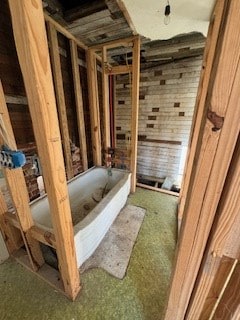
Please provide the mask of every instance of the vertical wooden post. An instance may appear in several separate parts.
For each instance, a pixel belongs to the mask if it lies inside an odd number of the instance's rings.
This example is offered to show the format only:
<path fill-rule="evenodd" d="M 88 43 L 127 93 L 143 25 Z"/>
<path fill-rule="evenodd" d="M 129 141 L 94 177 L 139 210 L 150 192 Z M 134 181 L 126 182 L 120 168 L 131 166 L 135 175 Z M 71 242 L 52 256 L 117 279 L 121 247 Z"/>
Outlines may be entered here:
<path fill-rule="evenodd" d="M 29 198 L 27 189 L 22 169 L 21 168 L 12 170 L 5 168 L 3 170 L 13 202 L 13 204 L 16 210 L 16 215 L 19 221 L 20 226 L 21 230 L 21 235 L 23 239 L 30 261 L 32 268 L 36 271 L 44 262 L 40 246 L 38 242 L 27 235 L 28 230 L 32 227 L 34 223 L 32 217 L 29 205 Z M 5 100 L 4 94 L 1 81 L 0 82 L 0 113 L 5 127 L 6 133 L 5 139 L 9 141 L 3 141 L 2 137 L 0 137 L 0 143 L 2 144 L 7 142 L 9 145 L 9 147 L 16 150 L 17 148 L 13 132 L 7 107 Z M 7 241 L 11 253 L 14 248 L 16 244 L 16 242 L 13 248 L 12 245 L 15 237 L 19 239 L 19 235 L 17 235 L 17 231 L 13 231 L 12 227 L 8 226 L 6 222 L 5 224 L 3 215 L 1 219 L 3 224 L 7 236 L 12 236 L 11 247 L 9 242 Z M 7 207 L 2 197 L 1 202 L 1 216 L 7 211 Z"/>
<path fill-rule="evenodd" d="M 78 128 L 80 147 L 81 157 L 83 166 L 83 170 L 86 171 L 88 168 L 87 150 L 86 141 L 85 126 L 84 117 L 83 106 L 82 89 L 80 76 L 79 71 L 78 59 L 77 46 L 75 42 L 75 41 L 70 39 L 71 62 L 72 66 L 73 77 L 74 89 L 76 108 L 77 118 L 78 124 Z"/>
<path fill-rule="evenodd" d="M 63 146 L 66 169 L 68 179 L 70 179 L 74 176 L 73 171 L 71 152 L 67 116 L 64 91 L 62 75 L 60 58 L 59 51 L 59 47 L 58 43 L 57 32 L 55 28 L 51 22 L 47 22 L 49 41 L 50 52 L 52 65 L 52 69 L 55 86 L 55 90 L 57 102 L 58 114 L 60 126 L 62 142 L 63 142 Z"/>
<path fill-rule="evenodd" d="M 99 108 L 98 86 L 97 77 L 97 71 L 96 58 L 94 50 L 88 48 L 87 55 L 87 70 L 88 82 L 89 104 L 90 108 L 91 126 L 91 130 L 93 149 L 93 157 L 94 165 L 98 166 L 102 166 L 101 143 L 100 123 Z"/>
<path fill-rule="evenodd" d="M 12 18 L 14 36 L 21 69 L 23 75 L 37 146 L 42 166 L 45 185 L 48 196 L 52 222 L 56 241 L 56 247 L 60 271 L 66 293 L 70 298 L 74 299 L 80 290 L 79 279 L 73 235 L 73 228 L 68 194 L 60 134 L 53 83 L 44 18 L 41 0 L 30 1 L 28 0 L 9 0 L 10 11 Z"/>
<path fill-rule="evenodd" d="M 178 247 L 177 258 L 173 276 L 165 320 L 180 319 L 184 319 L 186 311 L 203 256 L 206 245 L 216 212 L 222 190 L 238 136 L 240 128 L 240 124 L 239 120 L 240 116 L 240 98 L 239 94 L 240 80 L 240 36 L 238 31 L 238 27 L 240 18 L 240 2 L 237 0 L 233 0 L 229 2 L 228 10 L 224 13 L 222 34 L 219 39 L 208 89 L 208 95 L 204 109 L 204 116 L 201 123 L 201 128 L 194 160 L 195 165 L 191 175 L 185 208 L 183 226 Z M 215 123 L 214 115 L 221 120 L 221 125 Z"/>
<path fill-rule="evenodd" d="M 217 216 L 212 233 L 212 237 L 208 247 L 205 253 L 205 258 L 202 264 L 201 272 L 199 272 L 197 285 L 192 296 L 190 305 L 188 309 L 188 315 L 189 319 L 205 319 L 209 318 L 216 300 L 214 296 L 219 294 L 215 283 L 215 281 L 219 287 L 216 277 L 219 276 L 221 268 L 222 270 L 221 264 L 228 265 L 231 267 L 235 260 L 240 258 L 240 249 L 239 226 L 240 219 L 239 215 L 240 201 L 240 137 L 239 137 L 225 184 L 218 209 Z M 219 280 L 221 281 L 229 275 L 224 268 Z M 223 260 L 223 256 L 227 257 Z M 226 263 L 223 263 L 222 260 Z"/>
<path fill-rule="evenodd" d="M 141 38 L 137 37 L 133 40 L 133 47 L 132 70 L 132 108 L 131 135 L 131 157 L 130 168 L 132 173 L 131 180 L 131 192 L 135 192 L 136 188 L 136 181 L 137 159 L 137 154 L 138 132 L 138 124 L 139 102 L 139 88 L 140 66 L 140 39 Z"/>
<path fill-rule="evenodd" d="M 102 52 L 102 92 L 103 100 L 104 120 L 104 146 L 103 146 L 105 153 L 105 161 L 107 165 L 107 150 L 110 146 L 110 124 L 109 105 L 109 78 L 107 72 L 106 74 L 107 60 L 107 50 L 103 45 Z"/>
<path fill-rule="evenodd" d="M 196 105 L 191 135 L 191 140 L 190 144 L 188 148 L 189 149 L 187 159 L 185 166 L 183 181 L 180 196 L 180 200 L 178 212 L 178 218 L 181 223 L 183 215 L 187 193 L 189 186 L 191 174 L 193 166 L 193 161 L 197 146 L 197 141 L 201 125 L 201 121 L 204 113 L 204 108 L 206 101 L 207 95 L 211 72 L 215 56 L 215 52 L 223 15 L 226 5 L 226 1 L 217 1 L 216 5 L 213 12 L 210 23 L 208 33 L 204 54 L 203 61 L 203 65 L 196 101 Z"/>

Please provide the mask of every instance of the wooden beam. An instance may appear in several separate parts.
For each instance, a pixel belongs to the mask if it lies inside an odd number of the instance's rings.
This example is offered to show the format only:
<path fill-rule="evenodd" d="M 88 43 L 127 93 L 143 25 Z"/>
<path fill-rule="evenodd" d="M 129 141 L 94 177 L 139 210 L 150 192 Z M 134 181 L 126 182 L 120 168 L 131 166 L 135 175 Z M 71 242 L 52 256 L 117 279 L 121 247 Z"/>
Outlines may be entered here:
<path fill-rule="evenodd" d="M 199 272 L 197 285 L 193 295 L 191 301 L 188 311 L 188 317 L 191 319 L 207 319 L 210 315 L 213 308 L 213 292 L 216 292 L 216 277 L 218 277 L 220 265 L 222 263 L 220 258 L 226 256 L 232 260 L 240 258 L 239 220 L 240 196 L 240 137 L 239 137 L 225 184 L 223 193 L 219 204 L 217 213 L 213 228 L 212 229 L 212 237 L 205 255 L 205 261 L 203 262 L 201 271 Z M 224 278 L 221 274 L 221 279 L 225 279 Z"/>
<path fill-rule="evenodd" d="M 21 168 L 12 170 L 3 167 L 3 171 L 14 206 L 16 210 L 16 214 L 20 224 L 21 228 L 21 235 L 25 245 L 32 268 L 36 271 L 44 262 L 44 260 L 40 248 L 39 243 L 30 237 L 28 237 L 24 234 L 34 225 L 29 205 L 29 200 L 28 193 L 22 169 Z M 0 80 L 0 112 L 4 126 L 4 137 L 0 136 L 0 145 L 7 143 L 9 147 L 13 150 L 17 150 L 16 142 L 14 136 L 7 107 L 6 104 L 2 84 Z M 3 231 L 8 232 L 8 236 L 13 236 L 12 240 L 13 242 L 15 237 L 20 238 L 17 234 L 4 223 Z M 2 197 L 1 206 L 1 215 L 5 214 L 7 207 Z M 12 252 L 12 246 L 10 250 Z"/>
<path fill-rule="evenodd" d="M 62 150 L 60 132 L 58 122 L 57 111 L 50 62 L 45 24 L 42 6 L 42 1 L 38 0 L 31 2 L 27 0 L 9 0 L 10 11 L 12 18 L 13 30 L 17 52 L 24 80 L 38 151 L 42 166 L 45 187 L 47 192 L 56 244 L 59 268 L 64 285 L 65 293 L 74 300 L 80 289 L 79 280 L 73 234 L 73 229 L 69 199 Z"/>
<path fill-rule="evenodd" d="M 110 122 L 109 101 L 109 78 L 105 67 L 107 64 L 107 51 L 105 47 L 103 47 L 102 52 L 102 89 L 103 103 L 103 107 L 104 115 L 103 113 L 104 119 L 104 141 L 103 146 L 105 153 L 105 164 L 107 165 L 108 160 L 107 157 L 108 157 L 107 152 L 108 148 L 111 146 L 110 139 Z"/>
<path fill-rule="evenodd" d="M 87 68 L 88 86 L 89 102 L 91 122 L 91 130 L 93 150 L 93 157 L 94 165 L 98 166 L 102 166 L 101 143 L 100 123 L 99 108 L 98 83 L 97 80 L 97 70 L 96 59 L 95 54 L 93 50 L 89 49 L 87 52 Z"/>
<path fill-rule="evenodd" d="M 60 126 L 62 141 L 63 145 L 65 162 L 67 175 L 68 179 L 71 179 L 74 175 L 73 171 L 71 151 L 68 124 L 66 107 L 64 90 L 61 66 L 59 51 L 59 47 L 58 43 L 57 32 L 54 26 L 50 21 L 47 24 L 48 29 L 49 43 L 50 52 L 52 65 L 52 69 L 55 87 L 56 98 L 57 100 L 58 114 Z"/>
<path fill-rule="evenodd" d="M 118 0 L 116 1 L 126 20 L 128 24 L 132 31 L 133 35 L 137 35 L 138 34 L 135 27 L 129 14 L 124 2 L 122 0 Z"/>
<path fill-rule="evenodd" d="M 27 105 L 28 104 L 26 96 L 10 95 L 5 95 L 5 97 L 6 103 L 13 104 Z"/>
<path fill-rule="evenodd" d="M 171 195 L 177 197 L 179 197 L 179 194 L 175 192 L 167 190 L 160 188 L 150 186 L 140 183 L 136 183 L 136 186 L 139 187 L 154 191 L 155 191 L 166 194 Z"/>
<path fill-rule="evenodd" d="M 89 47 L 90 49 L 97 52 L 97 51 L 101 51 L 104 46 L 107 49 L 116 48 L 114 47 L 128 46 L 132 46 L 133 41 L 134 41 L 140 38 L 137 36 L 132 36 L 127 38 L 121 39 L 113 40 L 106 43 L 95 45 Z"/>
<path fill-rule="evenodd" d="M 203 117 L 209 84 L 210 80 L 211 72 L 213 65 L 221 24 L 223 14 L 226 7 L 226 1 L 217 1 L 216 5 L 213 12 L 210 23 L 205 48 L 201 73 L 195 107 L 193 119 L 191 132 L 189 141 L 190 141 L 188 148 L 187 160 L 186 160 L 181 191 L 180 192 L 180 199 L 178 213 L 178 218 L 181 220 L 183 216 L 187 193 L 189 188 L 190 179 L 193 167 L 193 163 L 196 150 L 201 123 Z"/>
<path fill-rule="evenodd" d="M 224 291 L 215 313 L 214 315 L 216 320 L 217 319 L 232 320 L 237 320 L 239 319 L 240 311 L 240 289 L 239 291 L 240 283 L 240 263 L 238 262 L 227 286 L 225 290 Z"/>
<path fill-rule="evenodd" d="M 220 282 L 222 285 L 219 291 L 218 296 L 215 302 L 211 313 L 209 317 L 209 320 L 215 319 L 214 318 L 214 317 L 216 310 L 218 307 L 224 293 L 228 285 L 234 271 L 237 265 L 238 261 L 237 259 L 233 260 L 234 259 L 230 259 L 228 260 L 232 260 L 230 265 L 229 265 L 227 270 L 224 270 L 219 272 L 218 276 L 221 275 L 221 280 Z"/>
<path fill-rule="evenodd" d="M 76 108 L 77 117 L 77 121 L 79 137 L 80 146 L 81 158 L 84 172 L 88 169 L 87 149 L 86 142 L 85 124 L 84 117 L 83 105 L 82 90 L 81 82 L 80 73 L 78 62 L 78 57 L 77 46 L 74 40 L 70 40 L 70 44 L 71 60 L 73 77 L 74 89 Z"/>
<path fill-rule="evenodd" d="M 54 234 L 47 229 L 42 228 L 44 227 L 38 228 L 40 227 L 33 225 L 27 232 L 32 238 L 38 241 L 54 248 L 56 248 L 56 242 Z M 21 230 L 21 227 L 19 222 L 17 219 L 16 215 L 6 211 L 4 215 L 4 220 L 8 222 L 9 225 L 13 226 L 18 229 Z"/>
<path fill-rule="evenodd" d="M 112 66 L 108 69 L 109 68 L 105 68 L 105 73 L 113 75 L 125 74 L 129 74 L 133 70 L 131 65 L 120 65 L 118 66 Z"/>
<path fill-rule="evenodd" d="M 139 90 L 140 68 L 140 37 L 135 37 L 133 41 L 132 66 L 132 86 L 131 97 L 132 101 L 131 120 L 131 154 L 130 169 L 132 173 L 131 178 L 131 192 L 135 192 L 136 188 L 136 184 L 137 154 L 138 130 L 138 124 L 139 102 Z"/>
<path fill-rule="evenodd" d="M 56 248 L 56 240 L 54 234 L 49 231 L 42 228 L 36 227 L 38 226 L 34 226 L 28 231 L 32 237 L 33 238 L 46 245 L 51 247 Z"/>
<path fill-rule="evenodd" d="M 165 320 L 176 319 L 182 320 L 185 316 L 186 311 L 203 256 L 205 248 L 213 222 L 230 163 L 236 143 L 240 128 L 240 108 L 236 108 L 240 103 L 239 89 L 240 83 L 240 36 L 237 30 L 240 18 L 240 1 L 234 0 L 229 2 L 228 10 L 224 13 L 223 28 L 218 44 L 211 74 L 211 78 L 206 101 L 196 153 L 194 159 L 194 166 L 191 176 L 185 209 L 183 225 L 178 248 L 177 256 L 165 318 Z M 215 114 L 220 121 L 220 125 L 215 123 L 213 115 Z"/>
<path fill-rule="evenodd" d="M 85 50 L 89 49 L 88 48 L 84 43 L 79 40 L 74 36 L 66 29 L 53 19 L 48 15 L 45 13 L 44 15 L 46 22 L 51 23 L 55 28 L 55 29 L 63 35 L 70 40 L 72 40 L 81 48 Z"/>

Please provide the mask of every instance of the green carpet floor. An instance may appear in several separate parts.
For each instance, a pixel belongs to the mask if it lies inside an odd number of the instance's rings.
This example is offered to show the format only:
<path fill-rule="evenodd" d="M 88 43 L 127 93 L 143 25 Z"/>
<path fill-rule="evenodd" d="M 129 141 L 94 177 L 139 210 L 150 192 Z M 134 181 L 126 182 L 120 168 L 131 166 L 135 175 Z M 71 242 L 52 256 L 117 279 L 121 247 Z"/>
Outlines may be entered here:
<path fill-rule="evenodd" d="M 70 301 L 16 262 L 9 260 L 0 266 L 0 319 L 9 320 L 27 319 L 36 320 L 86 320 L 138 320 L 142 319 L 151 320 L 161 319 L 165 304 L 174 254 L 176 239 L 176 218 L 177 198 L 156 192 L 138 188 L 135 194 L 129 197 L 128 203 L 145 208 L 147 212 L 134 248 L 126 276 L 122 281 L 114 278 L 101 269 L 92 269 L 83 274 L 81 278 L 82 290 L 75 302 Z"/>

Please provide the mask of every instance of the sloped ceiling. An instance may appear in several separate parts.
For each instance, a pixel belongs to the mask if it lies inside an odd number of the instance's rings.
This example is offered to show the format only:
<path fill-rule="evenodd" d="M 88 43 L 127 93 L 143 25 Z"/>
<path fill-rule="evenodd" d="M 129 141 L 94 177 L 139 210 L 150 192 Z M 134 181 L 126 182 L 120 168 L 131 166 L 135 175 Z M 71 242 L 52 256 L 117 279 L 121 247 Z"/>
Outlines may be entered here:
<path fill-rule="evenodd" d="M 167 4 L 167 0 L 139 0 L 135 1 L 131 0 L 121 0 L 123 1 L 135 27 L 138 33 L 152 40 L 161 39 L 168 39 L 180 34 L 192 32 L 200 32 L 206 37 L 210 18 L 216 0 L 203 0 L 199 1 L 193 0 L 168 0 L 171 7 L 170 23 L 167 25 L 164 24 L 164 15 L 165 7 Z"/>

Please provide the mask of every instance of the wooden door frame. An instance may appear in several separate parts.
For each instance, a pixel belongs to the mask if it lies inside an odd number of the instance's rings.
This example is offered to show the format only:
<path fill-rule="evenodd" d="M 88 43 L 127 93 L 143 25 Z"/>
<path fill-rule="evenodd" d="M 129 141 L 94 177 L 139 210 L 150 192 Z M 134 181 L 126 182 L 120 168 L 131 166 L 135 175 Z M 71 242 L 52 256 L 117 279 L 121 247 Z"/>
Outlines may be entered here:
<path fill-rule="evenodd" d="M 185 177 L 180 207 L 183 214 L 183 220 L 176 255 L 176 259 L 164 320 L 175 320 L 190 319 L 186 313 L 203 257 L 221 195 L 239 133 L 239 126 L 240 108 L 236 108 L 240 103 L 238 91 L 240 84 L 240 38 L 236 32 L 240 17 L 240 3 L 236 0 L 218 0 L 211 21 L 204 57 L 202 74 L 198 94 L 195 121 Z"/>

